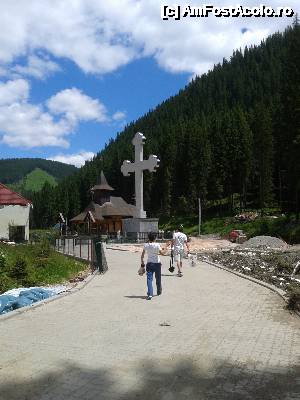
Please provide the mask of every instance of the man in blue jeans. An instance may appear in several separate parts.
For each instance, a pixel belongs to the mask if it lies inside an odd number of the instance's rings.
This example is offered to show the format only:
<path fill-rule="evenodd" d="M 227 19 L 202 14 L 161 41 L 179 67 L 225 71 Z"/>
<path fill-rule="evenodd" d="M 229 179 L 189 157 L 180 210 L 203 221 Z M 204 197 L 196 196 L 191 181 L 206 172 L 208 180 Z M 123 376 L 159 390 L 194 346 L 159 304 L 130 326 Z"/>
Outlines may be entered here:
<path fill-rule="evenodd" d="M 159 255 L 165 254 L 165 250 L 157 243 L 155 243 L 156 238 L 156 234 L 151 232 L 148 235 L 149 242 L 144 244 L 143 251 L 141 257 L 141 263 L 144 264 L 144 257 L 147 252 L 148 258 L 146 266 L 147 276 L 147 300 L 151 300 L 153 296 L 153 284 L 152 286 L 153 278 L 153 274 L 155 274 L 157 290 L 157 295 L 162 295 L 161 276 L 161 264 Z"/>

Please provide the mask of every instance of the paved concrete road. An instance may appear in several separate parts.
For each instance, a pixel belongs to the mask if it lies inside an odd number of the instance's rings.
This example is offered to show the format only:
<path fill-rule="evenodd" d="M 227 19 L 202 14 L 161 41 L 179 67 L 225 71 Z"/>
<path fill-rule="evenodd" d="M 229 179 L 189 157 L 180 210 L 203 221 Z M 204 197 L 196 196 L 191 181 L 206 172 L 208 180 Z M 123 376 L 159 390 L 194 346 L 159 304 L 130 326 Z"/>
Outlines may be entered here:
<path fill-rule="evenodd" d="M 163 262 L 163 295 L 146 302 L 145 298 L 145 277 L 138 278 L 139 254 L 110 250 L 107 255 L 110 269 L 104 276 L 97 276 L 81 291 L 9 319 L 0 321 L 0 400 L 87 400 L 122 399 L 169 400 L 178 399 L 283 400 L 300 399 L 300 375 L 299 371 L 300 339 L 299 333 L 300 319 L 283 309 L 284 303 L 277 295 L 265 288 L 226 272 L 202 263 L 195 268 L 185 267 L 183 279 L 169 275 L 166 257 Z"/>

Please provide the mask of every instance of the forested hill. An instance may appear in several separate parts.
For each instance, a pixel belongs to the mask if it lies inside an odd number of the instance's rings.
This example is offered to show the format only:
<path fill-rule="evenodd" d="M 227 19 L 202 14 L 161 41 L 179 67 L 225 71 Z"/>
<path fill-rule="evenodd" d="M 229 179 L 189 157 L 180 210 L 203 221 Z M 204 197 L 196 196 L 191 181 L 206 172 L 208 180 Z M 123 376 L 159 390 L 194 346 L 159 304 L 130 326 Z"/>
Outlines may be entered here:
<path fill-rule="evenodd" d="M 77 169 L 75 166 L 55 161 L 47 160 L 39 158 L 16 158 L 14 159 L 0 159 L 0 182 L 4 184 L 9 184 L 16 183 L 23 179 L 27 175 L 33 171 L 37 169 L 44 171 L 53 177 L 58 181 L 74 173 Z"/>
<path fill-rule="evenodd" d="M 53 191 L 46 186 L 41 193 L 34 197 L 35 224 L 46 225 L 54 222 L 59 210 L 71 217 L 86 205 L 89 199 L 88 190 L 96 181 L 102 168 L 110 184 L 123 196 L 132 202 L 133 190 L 133 178 L 122 177 L 120 170 L 123 159 L 133 159 L 132 138 L 137 131 L 143 132 L 147 138 L 144 152 L 146 157 L 151 153 L 158 155 L 162 162 L 156 174 L 144 173 L 144 186 L 145 209 L 153 216 L 195 212 L 199 195 L 205 208 L 216 202 L 230 208 L 237 199 L 241 207 L 264 207 L 275 203 L 295 212 L 299 209 L 300 170 L 300 26 L 296 23 L 283 33 L 274 34 L 259 45 L 235 51 L 230 59 L 215 66 L 213 70 L 195 79 L 182 91 L 128 126 L 98 154 L 94 160 L 88 163 L 73 176 L 65 180 Z M 48 199 L 47 205 L 43 199 Z"/>

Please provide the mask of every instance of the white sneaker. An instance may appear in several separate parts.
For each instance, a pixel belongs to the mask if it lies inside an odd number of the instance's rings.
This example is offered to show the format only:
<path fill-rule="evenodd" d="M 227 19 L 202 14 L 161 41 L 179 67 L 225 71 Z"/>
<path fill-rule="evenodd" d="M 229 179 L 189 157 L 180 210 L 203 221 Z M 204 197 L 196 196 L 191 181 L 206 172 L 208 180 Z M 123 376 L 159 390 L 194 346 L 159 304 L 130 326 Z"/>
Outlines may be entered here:
<path fill-rule="evenodd" d="M 147 299 L 147 300 L 151 300 L 152 298 L 152 296 L 148 296 Z"/>

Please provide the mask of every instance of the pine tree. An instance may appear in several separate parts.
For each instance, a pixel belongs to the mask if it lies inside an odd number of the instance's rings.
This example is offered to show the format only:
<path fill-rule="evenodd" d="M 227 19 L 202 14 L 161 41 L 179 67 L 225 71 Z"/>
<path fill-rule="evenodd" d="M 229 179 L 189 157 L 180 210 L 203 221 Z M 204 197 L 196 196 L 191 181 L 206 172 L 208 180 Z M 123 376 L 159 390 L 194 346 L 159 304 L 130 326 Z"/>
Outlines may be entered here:
<path fill-rule="evenodd" d="M 294 26 L 289 33 L 289 40 L 286 57 L 286 63 L 284 67 L 284 74 L 285 78 L 282 92 L 283 112 L 282 120 L 283 122 L 282 127 L 285 134 L 285 146 L 283 153 L 286 159 L 287 172 L 288 194 L 290 201 L 289 210 L 295 210 L 299 220 L 300 206 L 300 120 L 300 35 L 300 25 L 297 17 L 294 22 Z"/>
<path fill-rule="evenodd" d="M 233 123 L 237 131 L 238 139 L 236 146 L 236 158 L 237 166 L 235 184 L 237 191 L 240 195 L 240 207 L 245 209 L 247 202 L 247 192 L 250 176 L 252 170 L 253 148 L 253 139 L 252 132 L 249 126 L 245 115 L 241 108 L 237 107 L 233 112 L 232 119 L 233 117 Z"/>
<path fill-rule="evenodd" d="M 254 134 L 254 145 L 255 167 L 255 173 L 257 178 L 256 182 L 259 189 L 258 193 L 259 205 L 261 209 L 262 209 L 269 205 L 273 198 L 273 179 L 274 153 L 273 144 L 272 123 L 269 111 L 263 103 L 258 103 L 254 110 L 252 130 Z"/>

